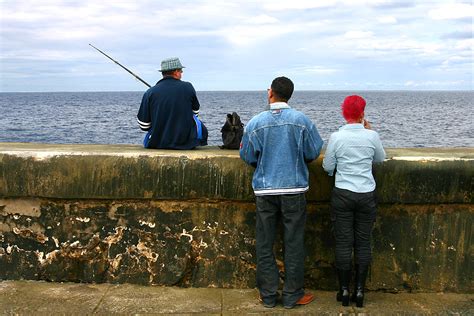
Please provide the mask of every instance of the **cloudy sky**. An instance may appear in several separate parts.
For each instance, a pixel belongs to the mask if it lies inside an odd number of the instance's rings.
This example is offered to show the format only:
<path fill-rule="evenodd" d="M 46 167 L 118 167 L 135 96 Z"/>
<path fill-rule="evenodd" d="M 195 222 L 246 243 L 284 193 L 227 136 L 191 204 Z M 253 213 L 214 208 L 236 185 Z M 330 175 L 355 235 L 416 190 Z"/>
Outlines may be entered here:
<path fill-rule="evenodd" d="M 161 59 L 178 55 L 186 67 L 182 80 L 191 81 L 197 90 L 264 90 L 275 76 L 284 75 L 292 78 L 298 90 L 473 90 L 473 25 L 474 7 L 471 0 L 283 0 L 240 1 L 192 0 L 113 0 L 94 1 L 90 0 L 0 0 L 1 23 L 0 28 L 0 92 L 17 91 L 144 91 L 145 86 L 112 62 L 90 47 L 91 42 L 153 85 L 160 77 L 159 68 Z"/>

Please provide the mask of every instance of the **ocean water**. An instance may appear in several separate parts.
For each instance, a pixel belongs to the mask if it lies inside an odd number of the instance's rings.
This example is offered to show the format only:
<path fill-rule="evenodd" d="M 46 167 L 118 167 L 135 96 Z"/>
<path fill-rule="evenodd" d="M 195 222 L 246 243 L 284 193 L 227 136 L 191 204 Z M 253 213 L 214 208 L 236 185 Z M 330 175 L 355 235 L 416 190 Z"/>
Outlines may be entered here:
<path fill-rule="evenodd" d="M 340 111 L 340 105 L 346 95 L 358 94 L 367 99 L 366 116 L 380 136 L 385 147 L 474 147 L 473 116 L 474 91 L 296 91 L 289 103 L 292 107 L 305 113 L 316 125 L 325 143 L 331 134 L 344 124 Z M 71 144 L 141 144 L 144 134 L 135 121 L 143 92 L 55 92 L 53 93 L 0 93 L 0 142 L 29 142 Z M 225 121 L 226 114 L 235 111 L 240 115 L 244 125 L 251 117 L 268 108 L 266 91 L 240 91 L 236 92 L 197 92 L 201 107 L 200 117 L 209 129 L 209 145 L 222 145 L 220 130 Z"/>

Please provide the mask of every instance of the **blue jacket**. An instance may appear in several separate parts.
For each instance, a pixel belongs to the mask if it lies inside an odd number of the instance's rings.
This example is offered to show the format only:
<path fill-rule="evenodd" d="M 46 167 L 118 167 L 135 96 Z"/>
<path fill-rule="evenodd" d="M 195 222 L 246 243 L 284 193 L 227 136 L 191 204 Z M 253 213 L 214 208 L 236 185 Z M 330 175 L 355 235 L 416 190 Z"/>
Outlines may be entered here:
<path fill-rule="evenodd" d="M 323 142 L 314 124 L 302 113 L 290 108 L 286 103 L 278 102 L 270 105 L 270 110 L 260 113 L 249 121 L 245 129 L 241 144 L 240 157 L 247 163 L 255 167 L 252 184 L 255 195 L 274 195 L 303 193 L 309 189 L 309 173 L 306 163 L 316 159 L 319 155 Z"/>
<path fill-rule="evenodd" d="M 199 112 L 200 105 L 194 88 L 191 83 L 182 81 L 171 77 L 165 77 L 159 81 L 156 85 L 147 90 L 143 96 L 140 108 L 137 117 L 138 122 L 141 129 L 148 132 L 144 142 L 145 147 L 152 148 L 191 149 L 199 145 L 207 144 L 207 131 L 206 129 L 205 141 L 200 141 L 196 138 L 198 133 L 193 115 Z"/>

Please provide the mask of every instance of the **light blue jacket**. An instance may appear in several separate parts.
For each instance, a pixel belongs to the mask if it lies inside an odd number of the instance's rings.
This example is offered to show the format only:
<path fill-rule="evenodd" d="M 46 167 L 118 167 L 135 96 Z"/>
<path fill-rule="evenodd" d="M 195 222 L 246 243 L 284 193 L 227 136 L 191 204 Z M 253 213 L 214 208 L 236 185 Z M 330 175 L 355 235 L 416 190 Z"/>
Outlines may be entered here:
<path fill-rule="evenodd" d="M 252 184 L 255 195 L 274 195 L 303 193 L 309 189 L 309 173 L 306 164 L 319 156 L 323 142 L 314 124 L 304 114 L 289 107 L 287 103 L 278 102 L 270 104 L 270 110 L 261 113 L 252 118 L 245 128 L 240 150 L 240 157 L 247 163 L 255 167 Z"/>
<path fill-rule="evenodd" d="M 330 137 L 323 160 L 323 168 L 331 176 L 336 172 L 335 187 L 352 191 L 358 193 L 367 193 L 375 190 L 376 184 L 372 172 L 372 162 L 382 162 L 385 158 L 385 152 L 377 132 L 367 129 L 361 124 L 346 124 L 340 128 L 338 132 L 333 133 Z"/>

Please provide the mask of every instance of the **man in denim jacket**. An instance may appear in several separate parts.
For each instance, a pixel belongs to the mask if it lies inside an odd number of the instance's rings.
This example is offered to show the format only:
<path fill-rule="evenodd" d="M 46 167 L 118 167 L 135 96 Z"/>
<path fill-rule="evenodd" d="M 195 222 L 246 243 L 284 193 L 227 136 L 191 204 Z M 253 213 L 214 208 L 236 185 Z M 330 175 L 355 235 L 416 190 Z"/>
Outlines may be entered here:
<path fill-rule="evenodd" d="M 284 307 L 289 308 L 310 303 L 314 298 L 312 294 L 304 293 L 304 233 L 306 217 L 306 204 L 305 193 L 309 187 L 309 172 L 306 164 L 319 156 L 323 142 L 314 124 L 304 114 L 293 109 L 287 104 L 294 90 L 294 86 L 291 80 L 285 77 L 274 78 L 268 93 L 270 109 L 257 115 L 249 121 L 245 129 L 240 150 L 240 157 L 247 163 L 255 167 L 252 184 L 256 198 L 256 224 L 257 284 L 264 307 L 275 307 L 278 296 L 279 274 L 274 255 L 273 248 L 279 218 L 281 217 L 284 229 L 285 263 L 285 279 L 282 297 Z"/>

